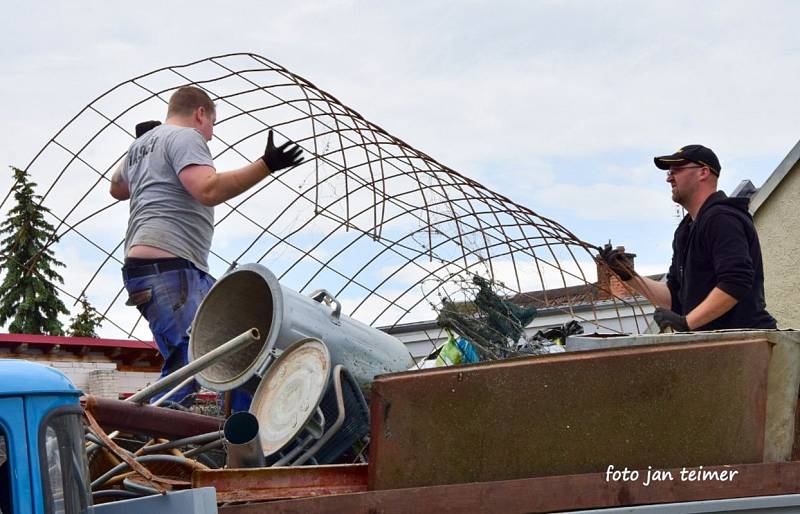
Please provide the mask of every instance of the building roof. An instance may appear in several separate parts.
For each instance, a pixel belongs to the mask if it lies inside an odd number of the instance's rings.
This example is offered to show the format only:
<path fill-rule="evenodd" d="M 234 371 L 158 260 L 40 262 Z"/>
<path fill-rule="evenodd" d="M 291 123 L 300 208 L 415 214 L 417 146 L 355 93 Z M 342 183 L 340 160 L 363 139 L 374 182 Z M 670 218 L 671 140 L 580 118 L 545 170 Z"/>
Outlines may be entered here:
<path fill-rule="evenodd" d="M 562 309 L 570 306 L 574 307 L 611 299 L 611 291 L 606 287 L 602 287 L 598 284 L 594 283 L 529 292 L 518 293 L 508 299 L 518 305 L 535 307 L 539 309 L 547 308 L 556 309 Z M 659 274 L 649 275 L 646 277 L 656 281 L 661 281 L 665 276 L 664 272 Z"/>
<path fill-rule="evenodd" d="M 82 337 L 69 337 L 42 335 L 20 334 L 0 334 L 0 347 L 10 348 L 12 353 L 24 358 L 25 354 L 37 351 L 41 353 L 55 355 L 62 353 L 67 353 L 80 357 L 92 353 L 101 353 L 113 361 L 126 365 L 132 365 L 143 364 L 148 367 L 161 366 L 162 360 L 155 342 L 120 339 L 109 339 Z"/>
<path fill-rule="evenodd" d="M 767 179 L 762 187 L 751 197 L 750 204 L 750 213 L 754 215 L 760 207 L 769 197 L 782 181 L 790 172 L 800 160 L 800 140 L 792 149 Z"/>
<path fill-rule="evenodd" d="M 27 394 L 71 394 L 80 395 L 81 393 L 69 379 L 61 372 L 53 368 L 28 361 L 17 359 L 0 359 L 0 396 Z"/>
<path fill-rule="evenodd" d="M 574 312 L 582 312 L 592 310 L 594 304 L 604 302 L 611 304 L 611 297 L 608 292 L 603 290 L 596 284 L 583 284 L 574 286 L 537 291 L 518 293 L 508 298 L 511 302 L 524 307 L 534 306 L 538 311 L 537 317 L 556 312 L 564 312 L 570 308 Z M 377 327 L 386 333 L 395 335 L 405 333 L 434 329 L 438 327 L 436 320 L 427 320 L 382 327 Z M 665 273 L 646 276 L 659 282 L 664 279 Z"/>
<path fill-rule="evenodd" d="M 608 298 L 608 293 L 601 291 L 597 284 L 584 284 L 574 286 L 530 292 L 519 293 L 507 299 L 513 303 L 527 307 L 532 306 L 538 309 L 543 308 L 556 308 L 570 305 L 574 306 L 581 305 Z"/>

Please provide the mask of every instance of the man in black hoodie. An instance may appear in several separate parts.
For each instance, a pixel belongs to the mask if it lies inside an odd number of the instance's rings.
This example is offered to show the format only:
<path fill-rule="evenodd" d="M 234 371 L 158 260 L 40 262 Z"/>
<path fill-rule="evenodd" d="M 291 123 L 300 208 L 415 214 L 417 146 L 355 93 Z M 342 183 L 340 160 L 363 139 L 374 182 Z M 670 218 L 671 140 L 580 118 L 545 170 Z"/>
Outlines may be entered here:
<path fill-rule="evenodd" d="M 653 317 L 663 331 L 670 327 L 676 331 L 729 329 L 736 328 L 775 329 L 776 321 L 766 310 L 763 282 L 764 278 L 760 244 L 748 207 L 749 200 L 745 198 L 728 198 L 723 191 L 717 191 L 717 183 L 721 167 L 715 153 L 702 145 L 687 145 L 673 154 L 654 158 L 657 168 L 668 171 L 666 179 L 671 186 L 673 201 L 683 206 L 687 214 L 677 228 L 673 241 L 673 255 L 666 284 L 637 275 L 626 263 L 623 251 L 606 249 L 600 255 L 623 281 L 652 298 L 658 306 Z"/>

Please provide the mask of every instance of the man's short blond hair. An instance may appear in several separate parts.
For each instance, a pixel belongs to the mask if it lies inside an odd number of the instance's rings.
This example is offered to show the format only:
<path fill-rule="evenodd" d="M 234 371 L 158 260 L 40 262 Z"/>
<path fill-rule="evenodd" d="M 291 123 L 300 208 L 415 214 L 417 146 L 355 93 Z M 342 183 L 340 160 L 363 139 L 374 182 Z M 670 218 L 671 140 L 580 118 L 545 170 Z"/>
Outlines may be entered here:
<path fill-rule="evenodd" d="M 215 105 L 206 92 L 199 88 L 194 86 L 184 86 L 174 92 L 169 101 L 167 117 L 178 116 L 191 116 L 197 108 L 203 107 L 209 115 L 215 115 Z"/>

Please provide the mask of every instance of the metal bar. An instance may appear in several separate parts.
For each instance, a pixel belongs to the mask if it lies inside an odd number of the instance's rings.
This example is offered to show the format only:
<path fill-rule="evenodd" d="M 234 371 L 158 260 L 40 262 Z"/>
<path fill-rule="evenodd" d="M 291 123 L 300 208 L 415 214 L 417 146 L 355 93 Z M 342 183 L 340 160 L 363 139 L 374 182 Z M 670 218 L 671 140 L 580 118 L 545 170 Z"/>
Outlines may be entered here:
<path fill-rule="evenodd" d="M 322 446 L 336 434 L 344 422 L 346 413 L 344 403 L 341 380 L 341 374 L 343 367 L 341 364 L 334 366 L 333 374 L 334 384 L 333 384 L 336 395 L 338 414 L 336 419 L 332 425 L 316 443 L 306 451 L 291 464 L 294 466 L 299 466 L 303 464 L 310 458 L 317 453 Z"/>
<path fill-rule="evenodd" d="M 167 462 L 177 464 L 190 466 L 194 469 L 207 469 L 207 467 L 193 460 L 172 455 L 143 455 L 135 458 L 131 457 L 108 471 L 93 481 L 91 484 L 92 489 L 96 489 L 104 484 L 116 475 L 130 468 L 140 474 L 156 487 L 159 487 L 161 492 L 167 490 L 154 482 L 159 482 L 173 486 L 177 485 L 184 486 L 187 482 L 180 480 L 168 479 L 155 475 L 142 465 L 142 463 L 149 462 Z"/>
<path fill-rule="evenodd" d="M 194 360 L 167 376 L 139 391 L 128 399 L 129 402 L 139 403 L 143 402 L 162 391 L 167 389 L 202 370 L 212 365 L 228 354 L 243 347 L 258 341 L 260 337 L 259 332 L 256 328 L 252 328 L 210 351 L 199 358 Z"/>
<path fill-rule="evenodd" d="M 123 461 L 123 462 L 92 483 L 92 489 L 103 483 L 116 473 L 116 469 L 120 467 L 125 468 L 130 468 L 139 474 L 159 491 L 164 492 L 166 489 L 156 482 L 169 483 L 170 481 L 153 475 L 148 469 L 143 466 L 132 456 L 126 451 L 113 442 L 102 429 L 96 420 L 89 411 L 85 411 L 84 414 L 89 426 L 103 442 L 105 446 Z"/>
<path fill-rule="evenodd" d="M 281 467 L 285 466 L 290 462 L 314 439 L 314 435 L 308 435 L 301 441 L 299 441 L 295 447 L 284 456 L 272 465 L 276 467 Z"/>
<path fill-rule="evenodd" d="M 203 444 L 219 440 L 223 437 L 223 431 L 215 431 L 206 434 L 202 434 L 185 438 L 148 446 L 142 448 L 143 453 L 149 453 L 176 448 L 192 444 Z"/>
<path fill-rule="evenodd" d="M 183 387 L 187 385 L 193 380 L 195 376 L 191 375 L 188 377 L 166 393 L 161 397 L 151 404 L 151 406 L 155 407 L 159 406 L 169 399 L 173 395 L 179 390 Z M 130 397 L 126 400 L 131 401 Z"/>
<path fill-rule="evenodd" d="M 367 464 L 348 464 L 342 465 L 288 467 L 276 467 L 252 469 L 210 470 L 195 471 L 192 476 L 192 488 L 212 486 L 216 488 L 218 502 L 269 500 L 321 495 L 362 492 L 367 490 Z"/>
<path fill-rule="evenodd" d="M 87 396 L 85 400 L 85 411 L 90 412 L 102 427 L 130 433 L 145 434 L 168 439 L 183 438 L 196 435 L 206 434 L 221 429 L 222 420 L 215 417 L 176 410 L 144 406 L 124 401 Z"/>
<path fill-rule="evenodd" d="M 224 441 L 222 438 L 218 440 L 212 441 L 204 445 L 194 449 L 188 451 L 184 453 L 184 456 L 189 457 L 193 457 L 196 455 L 200 455 L 208 451 L 219 447 L 223 445 Z"/>
<path fill-rule="evenodd" d="M 606 473 L 555 476 L 514 480 L 373 491 L 366 492 L 220 507 L 219 514 L 286 514 L 300 512 L 307 514 L 320 514 L 338 512 L 379 512 L 383 514 L 400 514 L 411 512 L 418 514 L 458 514 L 466 512 L 473 514 L 556 512 L 580 509 L 597 508 L 786 494 L 800 492 L 800 462 L 703 467 L 704 471 L 736 473 L 732 480 L 680 480 L 681 468 L 671 468 L 674 480 L 652 481 L 645 487 L 642 476 L 639 481 L 615 481 L 606 479 Z"/>

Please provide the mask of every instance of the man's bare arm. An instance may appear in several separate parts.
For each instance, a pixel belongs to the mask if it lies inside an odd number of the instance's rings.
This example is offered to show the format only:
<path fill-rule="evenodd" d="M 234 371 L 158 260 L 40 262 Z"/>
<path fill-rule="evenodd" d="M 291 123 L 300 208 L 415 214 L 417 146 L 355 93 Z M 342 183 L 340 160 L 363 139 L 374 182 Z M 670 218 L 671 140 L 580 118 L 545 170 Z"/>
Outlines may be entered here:
<path fill-rule="evenodd" d="M 213 167 L 205 165 L 191 165 L 184 168 L 179 174 L 179 179 L 188 192 L 198 201 L 205 206 L 215 206 L 237 196 L 250 188 L 263 179 L 269 174 L 267 167 L 261 159 L 260 159 L 239 169 L 217 173 Z"/>
<path fill-rule="evenodd" d="M 111 176 L 110 193 L 112 197 L 118 200 L 128 200 L 130 197 L 130 193 L 128 184 L 122 177 L 122 171 L 123 163 L 120 164 Z"/>
<path fill-rule="evenodd" d="M 625 281 L 625 284 L 632 287 L 638 292 L 644 296 L 654 301 L 657 306 L 666 309 L 671 309 L 671 293 L 666 283 L 657 281 L 649 278 L 638 275 L 634 275 L 631 280 Z"/>
<path fill-rule="evenodd" d="M 715 320 L 726 313 L 738 303 L 737 299 L 716 286 L 701 303 L 686 315 L 686 321 L 689 328 L 694 329 L 705 325 Z"/>
<path fill-rule="evenodd" d="M 188 165 L 179 172 L 180 181 L 190 194 L 203 205 L 214 206 L 224 202 L 246 191 L 270 174 L 281 169 L 298 165 L 303 162 L 302 149 L 291 141 L 287 141 L 279 147 L 275 146 L 273 140 L 273 131 L 270 129 L 264 155 L 259 159 L 239 169 L 218 173 L 212 166 L 204 165 Z"/>

